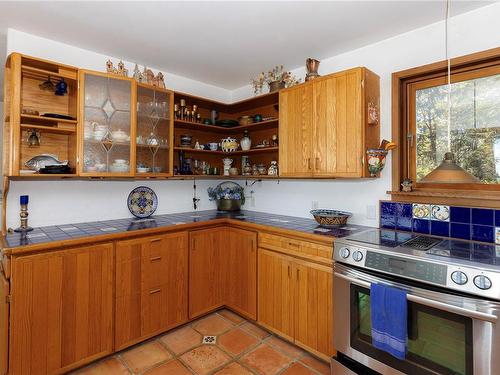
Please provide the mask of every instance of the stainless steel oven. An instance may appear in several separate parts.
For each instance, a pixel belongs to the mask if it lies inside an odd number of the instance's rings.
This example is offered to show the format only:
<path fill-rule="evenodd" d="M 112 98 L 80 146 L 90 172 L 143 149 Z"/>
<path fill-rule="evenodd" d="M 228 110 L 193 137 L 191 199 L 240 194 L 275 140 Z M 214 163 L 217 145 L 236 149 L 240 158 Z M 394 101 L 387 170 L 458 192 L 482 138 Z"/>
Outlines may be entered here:
<path fill-rule="evenodd" d="M 403 278 L 336 262 L 334 268 L 334 342 L 339 355 L 331 361 L 334 375 L 378 373 L 386 375 L 403 374 L 433 375 L 437 374 L 470 375 L 489 375 L 500 374 L 500 303 L 493 301 Z M 382 283 L 403 289 L 407 292 L 408 306 L 408 352 L 405 360 L 400 360 L 374 347 L 371 340 L 370 297 L 370 287 L 372 283 Z"/>

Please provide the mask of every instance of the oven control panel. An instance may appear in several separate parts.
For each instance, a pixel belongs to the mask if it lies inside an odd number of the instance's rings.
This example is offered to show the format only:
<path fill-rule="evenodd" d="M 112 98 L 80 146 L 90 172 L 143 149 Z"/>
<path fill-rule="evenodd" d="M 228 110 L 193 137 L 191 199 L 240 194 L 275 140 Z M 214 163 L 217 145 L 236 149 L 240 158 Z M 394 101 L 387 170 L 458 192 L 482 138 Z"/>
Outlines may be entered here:
<path fill-rule="evenodd" d="M 388 272 L 392 274 L 432 283 L 445 286 L 447 282 L 447 266 L 445 265 L 403 258 L 375 252 L 367 251 L 366 258 L 365 267 L 377 270 Z"/>
<path fill-rule="evenodd" d="M 458 265 L 425 259 L 417 259 L 410 257 L 376 250 L 336 241 L 334 251 L 334 260 L 343 263 L 361 268 L 366 268 L 392 275 L 441 286 L 446 288 L 500 300 L 500 273 L 465 265 Z"/>

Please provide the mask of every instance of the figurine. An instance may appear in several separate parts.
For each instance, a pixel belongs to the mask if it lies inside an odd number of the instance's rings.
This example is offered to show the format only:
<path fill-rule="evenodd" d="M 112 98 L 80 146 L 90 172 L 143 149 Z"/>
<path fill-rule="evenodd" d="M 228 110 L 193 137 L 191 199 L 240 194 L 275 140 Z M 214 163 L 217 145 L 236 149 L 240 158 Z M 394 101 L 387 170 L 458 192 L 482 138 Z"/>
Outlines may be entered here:
<path fill-rule="evenodd" d="M 278 174 L 278 165 L 277 161 L 271 161 L 271 163 L 268 169 L 268 173 L 266 173 L 270 176 L 277 176 Z"/>
<path fill-rule="evenodd" d="M 403 193 L 404 192 L 412 192 L 413 186 L 413 182 L 411 179 L 407 178 L 403 180 L 401 184 Z"/>
<path fill-rule="evenodd" d="M 120 61 L 117 66 L 118 66 L 116 73 L 117 74 L 121 76 L 128 77 L 128 70 L 126 69 L 125 68 L 124 64 L 122 60 L 120 60 Z"/>
<path fill-rule="evenodd" d="M 278 136 L 277 134 L 273 134 L 271 138 L 271 143 L 272 147 L 277 147 L 279 142 L 278 141 Z"/>
<path fill-rule="evenodd" d="M 153 85 L 155 80 L 155 77 L 153 71 L 149 69 L 146 70 L 145 79 L 145 83 L 150 84 L 148 85 Z"/>
<path fill-rule="evenodd" d="M 109 59 L 106 63 L 106 72 L 109 73 L 114 73 L 115 71 L 114 65 L 112 61 Z"/>
<path fill-rule="evenodd" d="M 253 164 L 252 167 L 252 175 L 256 176 L 260 174 L 259 173 L 258 168 L 256 164 Z"/>
<path fill-rule="evenodd" d="M 136 62 L 133 73 L 133 77 L 138 83 L 142 82 L 142 75 L 140 71 L 137 63 Z"/>
<path fill-rule="evenodd" d="M 164 76 L 162 72 L 160 72 L 157 74 L 156 81 L 156 86 L 160 88 L 166 88 L 164 80 Z"/>

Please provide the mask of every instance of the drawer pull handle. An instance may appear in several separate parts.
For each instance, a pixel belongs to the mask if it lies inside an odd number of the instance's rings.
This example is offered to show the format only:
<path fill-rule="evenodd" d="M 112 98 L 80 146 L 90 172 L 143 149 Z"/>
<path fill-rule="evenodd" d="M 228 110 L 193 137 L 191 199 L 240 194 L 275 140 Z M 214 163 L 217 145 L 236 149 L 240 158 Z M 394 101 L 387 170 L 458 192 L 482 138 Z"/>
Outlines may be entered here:
<path fill-rule="evenodd" d="M 300 244 L 291 242 L 288 242 L 289 246 L 298 247 L 300 247 Z"/>
<path fill-rule="evenodd" d="M 152 294 L 155 294 L 160 292 L 162 290 L 160 289 L 154 289 L 156 290 L 152 290 L 148 293 Z"/>
<path fill-rule="evenodd" d="M 156 256 L 158 257 L 151 257 L 150 260 L 152 262 L 161 260 L 161 256 Z"/>
<path fill-rule="evenodd" d="M 151 239 L 150 242 L 153 243 L 153 242 L 157 242 L 161 241 L 161 238 L 154 238 L 156 239 Z"/>

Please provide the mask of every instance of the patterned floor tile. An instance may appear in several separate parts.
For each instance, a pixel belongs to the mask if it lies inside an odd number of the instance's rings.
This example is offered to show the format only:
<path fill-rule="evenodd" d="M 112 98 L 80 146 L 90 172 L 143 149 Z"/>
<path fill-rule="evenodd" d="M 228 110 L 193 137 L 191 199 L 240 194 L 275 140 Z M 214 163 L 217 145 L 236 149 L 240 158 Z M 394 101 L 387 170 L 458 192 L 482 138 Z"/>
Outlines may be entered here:
<path fill-rule="evenodd" d="M 229 362 L 231 358 L 218 347 L 211 345 L 203 345 L 184 354 L 180 357 L 181 361 L 196 373 L 196 374 L 203 375 L 207 374 Z"/>

